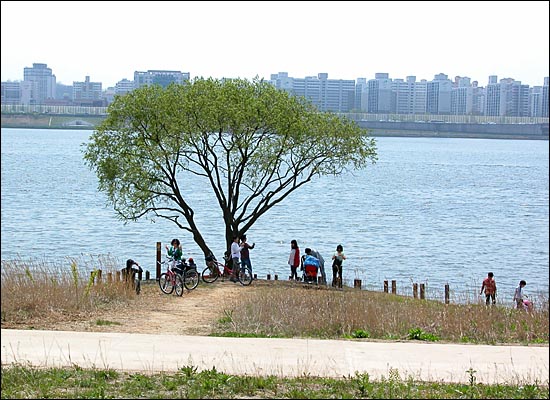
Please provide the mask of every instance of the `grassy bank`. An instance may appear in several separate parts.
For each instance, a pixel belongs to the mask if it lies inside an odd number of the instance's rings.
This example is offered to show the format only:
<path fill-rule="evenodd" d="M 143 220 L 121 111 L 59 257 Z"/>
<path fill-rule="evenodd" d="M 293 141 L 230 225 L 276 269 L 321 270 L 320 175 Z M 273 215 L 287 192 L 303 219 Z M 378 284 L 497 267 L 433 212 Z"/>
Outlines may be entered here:
<path fill-rule="evenodd" d="M 220 309 L 210 334 L 215 336 L 300 337 L 365 340 L 377 339 L 484 343 L 488 344 L 513 343 L 524 345 L 548 345 L 548 299 L 539 299 L 532 314 L 500 306 L 488 308 L 479 304 L 448 304 L 350 288 L 340 290 L 285 281 L 253 282 L 260 290 L 243 290 L 238 303 L 230 302 L 215 305 Z M 199 371 L 192 364 L 174 373 L 130 373 L 104 369 L 84 369 L 75 364 L 70 368 L 41 369 L 25 365 L 2 366 L 2 398 L 311 398 L 549 398 L 548 382 L 510 382 L 505 384 L 487 385 L 476 383 L 476 370 L 466 371 L 470 377 L 469 384 L 417 381 L 390 368 L 387 376 L 373 380 L 366 372 L 336 379 L 307 376 L 296 378 L 279 378 L 275 376 L 231 376 L 214 370 Z M 121 282 L 106 280 L 107 274 L 120 268 L 115 260 L 106 259 L 80 260 L 62 260 L 56 265 L 34 260 L 2 261 L 1 282 L 2 326 L 22 324 L 32 327 L 32 321 L 44 318 L 52 320 L 93 315 L 101 310 L 131 307 L 137 299 L 135 292 Z M 90 272 L 90 265 L 102 265 L 103 283 L 97 284 L 97 271 Z M 217 284 L 203 285 L 194 290 L 206 292 L 216 290 Z M 107 325 L 113 321 L 96 321 Z"/>
<path fill-rule="evenodd" d="M 432 300 L 420 300 L 409 297 L 346 287 L 342 290 L 287 281 L 273 281 L 258 291 L 242 291 L 237 311 L 231 302 L 220 307 L 217 323 L 210 335 L 261 337 L 305 337 L 335 339 L 354 338 L 392 340 L 416 340 L 487 344 L 548 344 L 549 332 L 549 315 L 548 298 L 536 298 L 534 311 L 529 313 L 502 306 L 487 307 L 481 303 L 447 304 Z M 90 260 L 93 265 L 103 265 L 103 283 L 98 285 L 93 273 L 88 272 L 91 268 L 78 260 L 69 260 L 56 266 L 38 261 L 15 260 L 2 262 L 1 312 L 3 325 L 8 323 L 12 326 L 37 319 L 76 316 L 102 309 L 128 307 L 135 296 L 132 291 L 122 288 L 123 283 L 113 280 L 109 283 L 105 277 L 117 270 L 115 260 Z M 196 290 L 207 290 L 201 286 Z"/>
<path fill-rule="evenodd" d="M 368 374 L 357 374 L 339 379 L 321 378 L 307 376 L 290 379 L 280 378 L 273 376 L 234 376 L 221 373 L 214 369 L 198 372 L 194 366 L 183 367 L 175 374 L 165 374 L 120 373 L 114 370 L 84 370 L 78 367 L 61 369 L 53 368 L 44 370 L 20 366 L 2 367 L 2 385 L 1 398 L 54 398 L 58 399 L 95 398 L 196 398 L 208 399 L 253 398 L 276 399 L 290 398 L 297 399 L 361 398 L 384 399 L 547 399 L 549 395 L 548 387 L 537 384 L 485 385 L 476 383 L 475 371 L 471 371 L 471 378 L 469 384 L 452 384 L 420 382 L 400 376 L 398 372 L 390 370 L 388 376 L 376 382 L 371 381 Z"/>

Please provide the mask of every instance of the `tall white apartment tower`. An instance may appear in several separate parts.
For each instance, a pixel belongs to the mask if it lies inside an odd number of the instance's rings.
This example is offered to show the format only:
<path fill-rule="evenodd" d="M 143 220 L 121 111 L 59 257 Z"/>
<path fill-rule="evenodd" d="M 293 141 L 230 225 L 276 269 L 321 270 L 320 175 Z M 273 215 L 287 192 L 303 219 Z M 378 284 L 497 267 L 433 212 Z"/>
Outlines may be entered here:
<path fill-rule="evenodd" d="M 549 117 L 549 77 L 545 77 L 544 79 L 544 83 L 542 89 L 542 105 L 541 116 L 546 118 Z"/>
<path fill-rule="evenodd" d="M 452 83 L 446 74 L 441 73 L 434 76 L 434 79 L 427 84 L 427 113 L 432 114 L 451 114 L 451 101 Z"/>
<path fill-rule="evenodd" d="M 33 63 L 33 67 L 24 67 L 24 82 L 29 84 L 24 86 L 30 89 L 30 93 L 22 93 L 22 99 L 28 99 L 28 103 L 24 104 L 43 104 L 48 99 L 55 99 L 56 78 L 51 69 L 47 67 L 47 64 L 39 63 Z"/>

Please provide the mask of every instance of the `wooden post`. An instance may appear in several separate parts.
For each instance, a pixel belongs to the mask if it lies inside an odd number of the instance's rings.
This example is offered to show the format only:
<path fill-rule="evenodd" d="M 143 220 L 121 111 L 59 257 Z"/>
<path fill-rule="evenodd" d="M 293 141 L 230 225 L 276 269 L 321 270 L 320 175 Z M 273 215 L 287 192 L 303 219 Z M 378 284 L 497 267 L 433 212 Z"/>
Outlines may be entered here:
<path fill-rule="evenodd" d="M 449 304 L 450 295 L 449 290 L 449 284 L 445 284 L 445 304 Z"/>
<path fill-rule="evenodd" d="M 384 293 L 388 293 L 388 281 L 386 280 L 384 280 Z"/>
<path fill-rule="evenodd" d="M 413 283 L 413 295 L 414 299 L 417 299 L 418 297 L 418 285 L 417 283 Z"/>
<path fill-rule="evenodd" d="M 276 273 L 274 276 L 274 280 L 278 281 L 276 280 L 278 280 L 278 276 Z"/>
<path fill-rule="evenodd" d="M 361 289 L 361 280 L 359 279 L 354 279 L 354 288 Z"/>
<path fill-rule="evenodd" d="M 161 242 L 157 242 L 156 245 L 156 280 L 158 281 L 160 277 L 161 273 L 161 264 L 160 264 L 162 260 L 162 244 Z"/>
<path fill-rule="evenodd" d="M 116 271 L 116 282 L 120 282 L 121 272 L 122 271 Z"/>
<path fill-rule="evenodd" d="M 420 299 L 425 299 L 425 285 L 426 284 L 422 283 L 420 285 Z"/>
<path fill-rule="evenodd" d="M 107 282 L 110 283 L 112 282 L 112 272 L 108 272 L 107 275 Z"/>
<path fill-rule="evenodd" d="M 101 283 L 102 281 L 102 271 L 100 268 L 98 271 L 97 279 L 98 283 Z"/>
<path fill-rule="evenodd" d="M 139 273 L 138 271 L 138 278 L 141 282 L 143 275 L 142 271 L 141 270 Z"/>
<path fill-rule="evenodd" d="M 148 269 L 145 274 L 145 280 L 149 280 L 150 278 L 150 272 Z"/>
<path fill-rule="evenodd" d="M 255 280 L 257 280 L 257 274 L 253 274 L 254 281 Z"/>
<path fill-rule="evenodd" d="M 267 274 L 267 280 L 271 280 L 271 274 Z"/>
<path fill-rule="evenodd" d="M 392 294 L 396 294 L 396 280 L 392 280 Z"/>

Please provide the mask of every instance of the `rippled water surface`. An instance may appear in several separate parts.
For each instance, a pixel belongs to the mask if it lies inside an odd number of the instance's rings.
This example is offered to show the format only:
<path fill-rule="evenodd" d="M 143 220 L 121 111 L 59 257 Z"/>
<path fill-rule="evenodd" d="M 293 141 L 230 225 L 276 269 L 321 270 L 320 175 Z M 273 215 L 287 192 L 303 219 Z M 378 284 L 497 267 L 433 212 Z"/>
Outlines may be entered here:
<path fill-rule="evenodd" d="M 302 249 L 313 246 L 328 260 L 338 243 L 342 243 L 348 258 L 344 264 L 344 279 L 362 279 L 364 286 L 381 287 L 383 280 L 396 280 L 399 286 L 411 286 L 411 282 L 426 283 L 428 287 L 442 290 L 447 282 L 452 290 L 475 293 L 489 270 L 494 272 L 502 301 L 511 302 L 514 287 L 521 278 L 528 282 L 526 290 L 548 294 L 549 262 L 549 158 L 548 141 L 376 137 L 379 161 L 362 171 L 340 177 L 323 177 L 274 208 L 248 232 L 248 241 L 257 243 L 251 254 L 254 271 L 260 277 L 277 274 L 282 279 L 288 279 L 289 271 L 287 264 L 290 239 L 296 239 Z M 2 261 L 20 257 L 59 260 L 69 257 L 108 254 L 120 259 L 135 258 L 154 275 L 156 241 L 167 243 L 175 236 L 181 239 L 186 257 L 195 257 L 202 265 L 202 256 L 194 242 L 174 225 L 164 221 L 141 221 L 124 225 L 106 204 L 105 196 L 97 191 L 97 177 L 84 165 L 80 146 L 87 141 L 91 131 L 1 129 L 1 239 Z M 187 185 L 186 194 L 195 207 L 198 223 L 211 247 L 217 250 L 218 259 L 223 254 L 224 230 L 219 210 L 212 200 L 208 187 L 198 183 Z M 327 261 L 327 274 L 331 276 L 330 265 Z"/>

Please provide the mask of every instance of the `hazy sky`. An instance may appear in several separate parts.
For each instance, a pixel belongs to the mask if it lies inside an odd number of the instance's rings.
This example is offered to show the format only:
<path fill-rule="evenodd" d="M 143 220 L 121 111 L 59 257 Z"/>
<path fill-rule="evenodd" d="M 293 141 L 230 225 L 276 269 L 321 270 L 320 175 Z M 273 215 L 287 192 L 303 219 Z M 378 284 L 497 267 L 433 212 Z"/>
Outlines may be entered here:
<path fill-rule="evenodd" d="M 332 1 L 248 2 L 186 1 L 162 2 L 14 1 L 1 1 L 1 80 L 23 80 L 23 69 L 35 63 L 46 63 L 59 82 L 70 85 L 75 81 L 84 81 L 86 76 L 106 88 L 125 78 L 133 81 L 133 72 L 159 69 L 189 72 L 192 77 L 270 78 L 273 73 L 288 72 L 289 76 L 300 78 L 326 72 L 330 79 L 373 79 L 376 72 L 386 72 L 393 79 L 414 75 L 419 79 L 432 80 L 435 74 L 444 73 L 452 80 L 456 76 L 466 76 L 486 87 L 489 75 L 514 79 L 531 86 L 540 86 L 549 74 L 549 1 L 502 1 L 380 2 Z"/>

